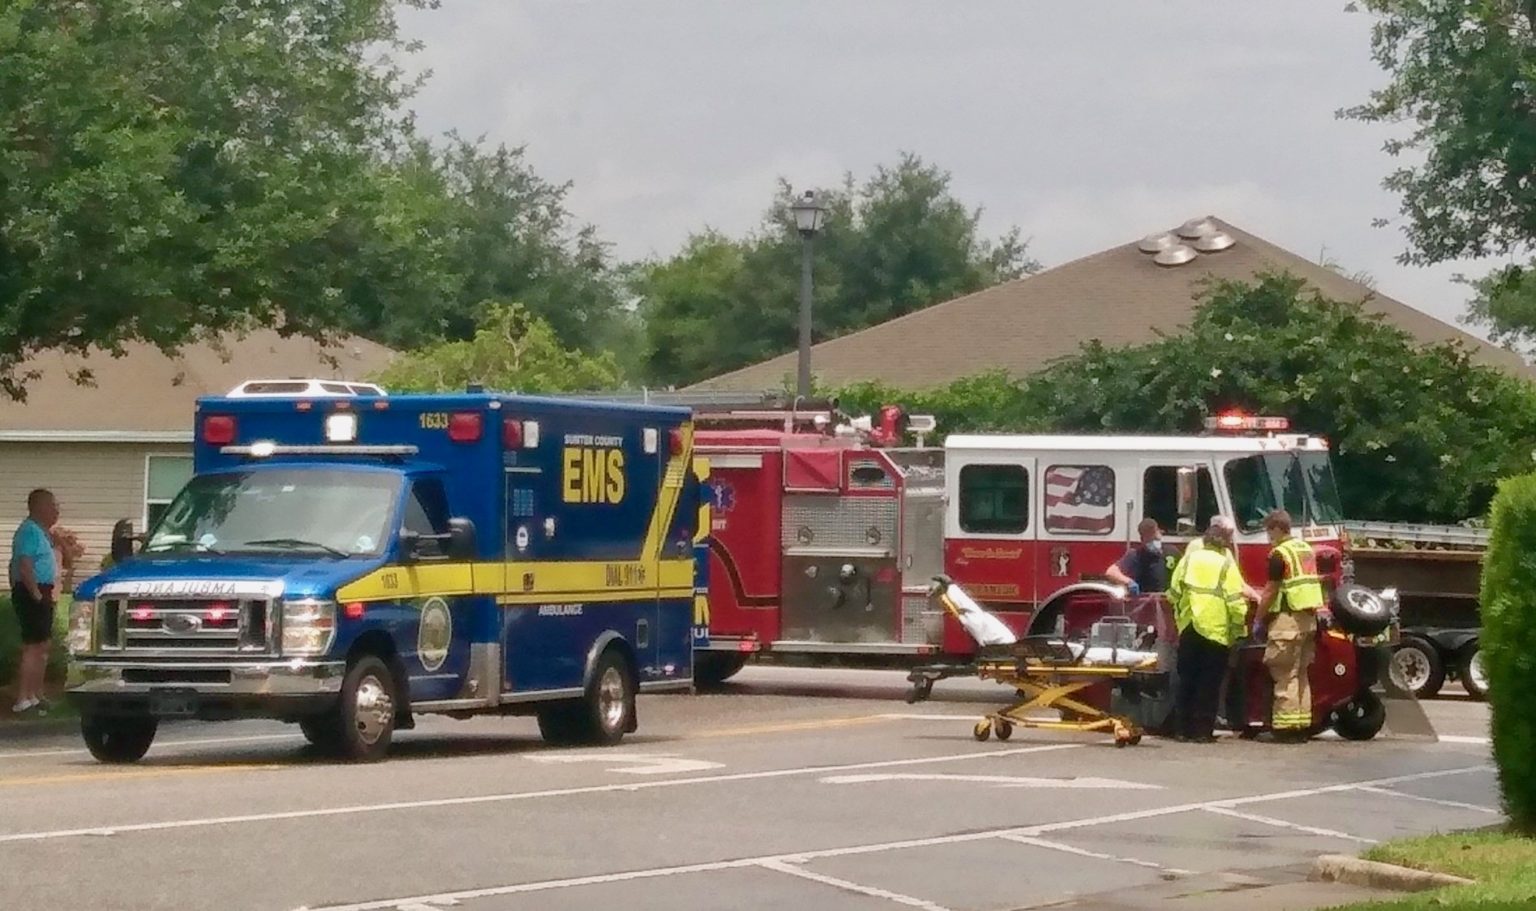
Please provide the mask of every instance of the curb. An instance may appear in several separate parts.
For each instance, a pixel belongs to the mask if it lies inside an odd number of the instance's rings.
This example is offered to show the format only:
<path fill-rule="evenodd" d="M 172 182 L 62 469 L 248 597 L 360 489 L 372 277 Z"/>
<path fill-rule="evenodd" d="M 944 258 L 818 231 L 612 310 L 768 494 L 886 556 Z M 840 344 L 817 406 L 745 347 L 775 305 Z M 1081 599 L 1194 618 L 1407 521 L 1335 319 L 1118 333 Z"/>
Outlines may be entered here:
<path fill-rule="evenodd" d="M 1418 870 L 1344 855 L 1324 855 L 1317 858 L 1308 878 L 1313 881 L 1336 882 L 1377 889 L 1412 892 L 1423 891 L 1449 886 L 1470 884 L 1475 881 L 1455 876 Z"/>

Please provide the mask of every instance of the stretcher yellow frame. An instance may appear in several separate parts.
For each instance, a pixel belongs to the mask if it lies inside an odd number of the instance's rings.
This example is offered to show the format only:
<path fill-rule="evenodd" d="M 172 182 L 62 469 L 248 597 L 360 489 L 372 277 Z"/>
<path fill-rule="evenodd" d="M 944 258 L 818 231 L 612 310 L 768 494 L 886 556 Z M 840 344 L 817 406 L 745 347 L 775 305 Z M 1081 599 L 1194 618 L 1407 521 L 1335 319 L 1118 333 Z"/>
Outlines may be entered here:
<path fill-rule="evenodd" d="M 1057 648 L 1055 656 L 1032 654 L 1027 639 L 1012 646 L 1008 657 L 982 655 L 976 662 L 977 678 L 994 680 L 1015 689 L 1017 700 L 1001 710 L 986 714 L 974 727 L 973 734 L 978 741 L 986 741 L 994 732 L 1000 741 L 1009 739 L 1015 727 L 1046 730 L 1084 732 L 1101 731 L 1112 732 L 1116 747 L 1139 744 L 1144 732 L 1132 719 L 1107 712 L 1073 698 L 1083 690 L 1106 681 L 1126 680 L 1137 672 L 1156 669 L 1155 658 L 1131 667 L 1083 666 L 1073 659 L 1063 640 L 1051 640 Z M 947 611 L 959 619 L 961 613 L 942 590 L 937 597 Z M 1041 719 L 1029 713 L 1052 708 L 1061 714 L 1060 720 Z"/>

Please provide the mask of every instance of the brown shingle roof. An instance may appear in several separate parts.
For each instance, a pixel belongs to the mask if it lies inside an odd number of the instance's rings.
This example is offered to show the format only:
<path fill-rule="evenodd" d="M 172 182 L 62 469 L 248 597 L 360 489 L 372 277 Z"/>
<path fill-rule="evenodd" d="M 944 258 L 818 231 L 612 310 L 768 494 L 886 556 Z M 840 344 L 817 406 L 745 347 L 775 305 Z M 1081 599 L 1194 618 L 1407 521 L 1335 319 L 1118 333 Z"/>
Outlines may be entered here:
<path fill-rule="evenodd" d="M 258 330 L 242 336 L 226 336 L 217 347 L 209 343 L 191 344 L 171 359 L 149 344 L 129 343 L 120 359 L 101 352 L 83 358 L 52 351 L 42 353 L 23 366 L 22 371 L 38 369 L 42 376 L 26 384 L 27 401 L 19 404 L 0 394 L 0 432 L 75 434 L 156 434 L 191 433 L 195 398 L 203 395 L 223 394 L 247 379 L 301 377 L 363 379 L 386 366 L 394 356 L 393 350 L 362 338 L 347 338 L 328 348 L 303 337 L 282 338 L 273 330 Z M 94 386 L 79 386 L 70 376 L 84 367 L 92 371 Z"/>
<path fill-rule="evenodd" d="M 1492 345 L 1338 273 L 1214 218 L 1210 219 L 1237 242 L 1231 248 L 1173 267 L 1159 266 L 1133 242 L 906 315 L 879 325 L 813 346 L 812 369 L 819 381 L 834 387 L 869 379 L 908 389 L 935 387 L 984 370 L 1002 368 L 1022 377 L 1076 351 L 1081 343 L 1097 338 L 1109 348 L 1144 343 L 1188 323 L 1203 279 L 1247 280 L 1266 270 L 1290 272 L 1333 299 L 1356 302 L 1425 343 L 1459 340 L 1471 347 L 1478 362 L 1528 376 L 1536 373 L 1515 353 Z M 781 388 L 797 367 L 793 352 L 704 381 L 689 388 L 701 390 L 764 390 Z"/>

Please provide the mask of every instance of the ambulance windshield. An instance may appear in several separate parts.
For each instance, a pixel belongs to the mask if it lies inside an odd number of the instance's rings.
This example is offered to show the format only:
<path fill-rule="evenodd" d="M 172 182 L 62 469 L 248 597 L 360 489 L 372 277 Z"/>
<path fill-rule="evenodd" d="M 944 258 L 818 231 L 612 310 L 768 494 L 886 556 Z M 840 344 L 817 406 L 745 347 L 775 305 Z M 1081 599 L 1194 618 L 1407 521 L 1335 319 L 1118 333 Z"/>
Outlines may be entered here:
<path fill-rule="evenodd" d="M 375 555 L 389 539 L 389 522 L 401 483 L 400 476 L 382 472 L 295 468 L 221 473 L 194 477 L 181 491 L 151 531 L 142 553 L 230 552 L 299 553 L 336 556 Z"/>
<path fill-rule="evenodd" d="M 1273 509 L 1284 508 L 1297 525 L 1340 523 L 1343 518 L 1331 465 L 1326 451 L 1272 453 L 1247 457 L 1228 462 L 1224 472 L 1231 496 L 1236 520 L 1244 531 L 1252 532 L 1261 529 L 1264 517 Z"/>

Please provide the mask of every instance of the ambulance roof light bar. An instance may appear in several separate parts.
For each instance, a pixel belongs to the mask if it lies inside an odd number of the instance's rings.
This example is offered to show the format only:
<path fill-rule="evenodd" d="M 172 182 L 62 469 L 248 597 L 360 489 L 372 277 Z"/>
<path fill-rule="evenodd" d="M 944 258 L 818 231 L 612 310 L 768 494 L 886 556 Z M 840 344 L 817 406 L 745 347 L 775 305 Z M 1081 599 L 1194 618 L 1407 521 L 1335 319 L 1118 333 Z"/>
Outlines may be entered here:
<path fill-rule="evenodd" d="M 219 450 L 221 454 L 259 459 L 281 456 L 361 456 L 397 459 L 418 455 L 419 447 L 412 445 L 286 445 L 267 440 L 245 445 L 222 446 Z"/>
<path fill-rule="evenodd" d="M 1205 429 L 1224 432 L 1261 431 L 1283 431 L 1289 429 L 1289 422 L 1287 418 L 1276 416 L 1266 416 L 1250 415 L 1240 412 L 1227 412 L 1222 414 L 1206 418 L 1204 422 Z"/>

